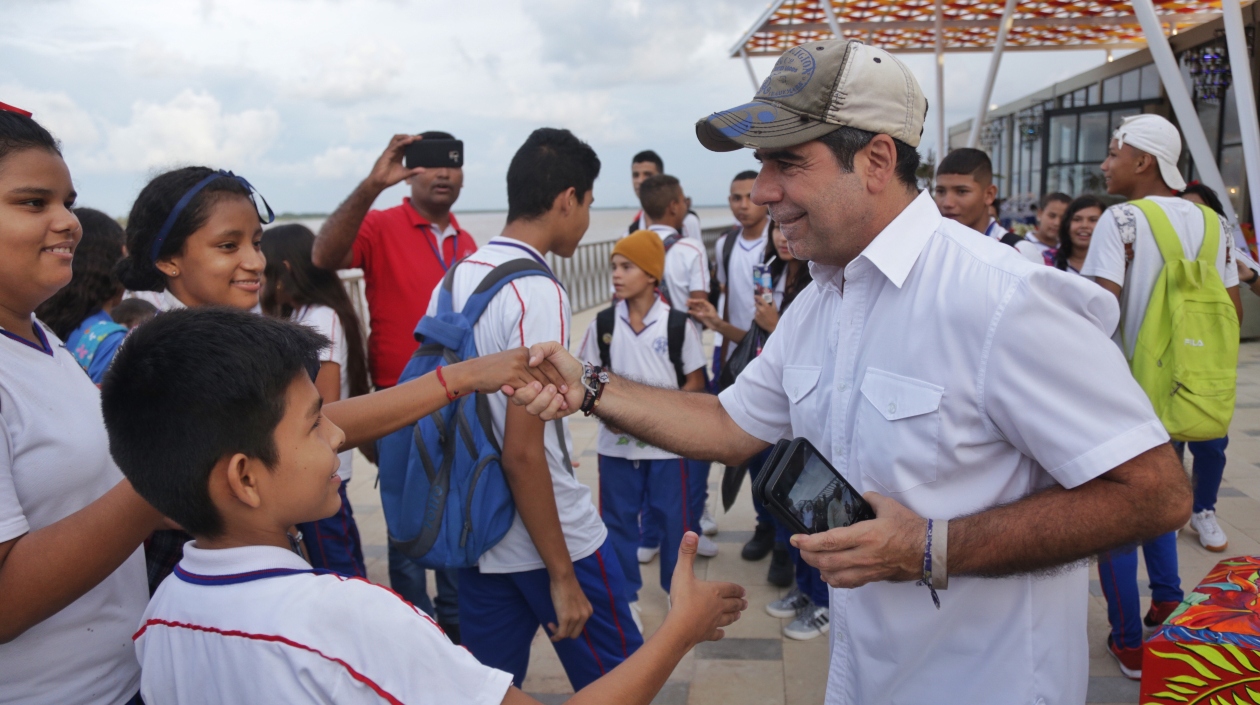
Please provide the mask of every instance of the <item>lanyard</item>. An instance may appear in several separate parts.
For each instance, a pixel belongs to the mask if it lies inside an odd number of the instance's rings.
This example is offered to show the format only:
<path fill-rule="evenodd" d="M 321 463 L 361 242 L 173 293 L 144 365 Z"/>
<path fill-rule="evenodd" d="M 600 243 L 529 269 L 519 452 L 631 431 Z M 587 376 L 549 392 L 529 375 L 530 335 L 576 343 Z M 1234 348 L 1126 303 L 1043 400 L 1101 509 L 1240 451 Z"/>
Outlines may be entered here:
<path fill-rule="evenodd" d="M 41 343 L 38 345 L 24 338 L 4 329 L 0 329 L 0 334 L 50 356 L 53 356 L 54 352 L 45 335 L 41 327 L 38 323 L 34 323 L 32 327 L 36 336 Z"/>
<path fill-rule="evenodd" d="M 426 225 L 422 226 L 427 233 L 431 235 L 432 239 L 425 237 L 425 241 L 430 247 L 444 272 L 448 271 L 450 265 L 445 260 L 441 252 L 441 248 L 442 240 L 439 238 L 435 229 L 432 225 Z M 453 237 L 456 237 L 455 253 L 454 260 L 458 261 L 458 233 Z"/>

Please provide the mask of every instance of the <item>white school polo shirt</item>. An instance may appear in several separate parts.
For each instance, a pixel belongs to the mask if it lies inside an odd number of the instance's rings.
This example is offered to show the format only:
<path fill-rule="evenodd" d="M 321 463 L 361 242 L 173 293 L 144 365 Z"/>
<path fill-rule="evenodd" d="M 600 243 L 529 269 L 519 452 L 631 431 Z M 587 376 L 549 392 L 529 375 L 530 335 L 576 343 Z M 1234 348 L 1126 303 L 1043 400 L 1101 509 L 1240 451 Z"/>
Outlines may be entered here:
<path fill-rule="evenodd" d="M 157 589 L 135 634 L 134 650 L 142 666 L 141 693 L 146 703 L 192 705 L 300 703 L 443 705 L 500 705 L 511 684 L 511 675 L 480 664 L 466 649 L 453 645 L 431 619 L 393 592 L 362 579 L 312 573 L 310 565 L 292 551 L 272 546 L 252 546 L 215 550 L 200 549 L 188 541 L 178 567 Z"/>
<path fill-rule="evenodd" d="M 615 304 L 613 339 L 609 342 L 609 355 L 612 371 L 619 375 L 653 386 L 672 389 L 678 389 L 676 370 L 669 356 L 667 327 L 670 308 L 659 296 L 643 320 L 644 329 L 636 332 L 630 324 L 627 303 L 623 300 Z M 613 434 L 601 420 L 596 449 L 600 455 L 636 460 L 653 459 L 673 459 L 679 456 L 647 444 L 627 434 Z M 699 333 L 693 325 L 685 325 L 682 352 L 682 368 L 685 375 L 705 367 L 704 353 Z M 591 321 L 579 349 L 579 357 L 585 362 L 595 365 L 602 365 L 597 337 L 596 321 Z"/>
<path fill-rule="evenodd" d="M 924 518 L 951 519 L 1013 501 L 1047 486 L 1074 488 L 1169 439 L 1109 335 L 1119 314 L 1115 298 L 1087 280 L 1027 261 L 1010 247 L 942 217 L 924 191 L 844 269 L 811 264 L 814 281 L 792 303 L 763 350 L 719 400 L 741 429 L 769 443 L 785 437 L 807 437 L 858 490 L 889 495 Z M 1066 705 L 1084 702 L 1088 675 L 1087 613 L 1088 571 L 1084 562 L 1051 573 L 995 579 L 953 576 L 937 611 L 926 588 L 910 583 L 874 583 L 855 589 L 831 589 L 831 660 L 827 698 L 828 705 L 937 702 Z"/>
<path fill-rule="evenodd" d="M 474 328 L 477 351 L 483 355 L 549 341 L 559 341 L 568 348 L 571 316 L 568 296 L 562 286 L 544 276 L 528 276 L 510 282 L 493 298 Z M 551 473 L 560 522 L 571 558 L 575 562 L 591 555 L 603 544 L 608 533 L 592 501 L 590 489 L 577 480 L 571 465 L 572 445 L 566 419 L 559 424 L 547 422 L 544 438 L 546 455 Z M 517 240 L 499 236 L 493 239 L 459 265 L 453 279 L 453 307 L 460 311 L 470 295 L 493 268 L 513 260 L 527 258 L 546 264 L 538 250 Z M 546 568 L 518 512 L 508 532 L 501 541 L 481 556 L 478 565 L 483 573 L 513 573 Z M 508 399 L 501 393 L 488 395 L 496 439 L 502 447 Z M 436 313 L 440 283 L 430 298 L 429 315 Z"/>
<path fill-rule="evenodd" d="M 716 250 L 718 279 L 726 288 L 725 304 L 728 322 L 734 327 L 745 331 L 749 329 L 756 313 L 755 290 L 752 279 L 754 265 L 761 264 L 764 258 L 769 230 L 769 221 L 759 236 L 751 241 L 742 237 L 742 229 L 727 236 L 736 238 L 731 253 L 729 274 L 722 260 L 722 249 Z M 728 346 L 728 355 L 734 346 Z M 724 247 L 724 243 L 719 243 L 720 247 Z"/>
<path fill-rule="evenodd" d="M 108 439 L 101 412 L 99 391 L 52 331 L 37 322 L 36 327 L 51 348 L 51 354 L 24 341 L 0 334 L 0 542 L 7 542 L 60 521 L 91 504 L 124 479 L 110 456 Z M 6 644 L 0 644 L 0 703 L 64 705 L 125 703 L 139 689 L 139 668 L 129 641 L 147 602 L 148 590 L 143 549 L 138 547 L 115 571 L 75 601 Z"/>
<path fill-rule="evenodd" d="M 1131 356 L 1157 279 L 1165 263 L 1145 216 L 1136 206 L 1125 203 L 1108 208 L 1100 218 L 1094 230 L 1081 275 L 1106 279 L 1122 286 L 1121 297 L 1121 320 L 1114 337 L 1116 344 L 1121 345 L 1127 358 Z M 1205 225 L 1203 212 L 1194 203 L 1178 197 L 1150 197 L 1165 213 L 1182 243 L 1185 257 L 1194 259 L 1202 246 Z M 1220 218 L 1220 243 L 1217 252 L 1215 264 L 1226 288 L 1239 285 L 1238 274 L 1233 259 L 1233 230 Z M 1132 245 L 1131 262 L 1126 255 L 1126 245 Z"/>
<path fill-rule="evenodd" d="M 349 398 L 348 360 L 349 346 L 344 329 L 336 312 L 330 307 L 317 304 L 303 307 L 293 312 L 291 321 L 303 324 L 315 330 L 330 340 L 330 345 L 319 353 L 319 361 L 338 363 L 340 370 L 340 400 Z M 340 464 L 337 474 L 344 483 L 352 478 L 353 449 L 338 453 Z"/>
<path fill-rule="evenodd" d="M 703 244 L 703 237 L 701 225 L 699 218 L 695 213 L 689 211 L 684 218 L 682 233 L 683 237 L 692 239 Z M 647 220 L 646 216 L 641 209 L 637 216 L 637 229 L 648 229 Z"/>
<path fill-rule="evenodd" d="M 663 287 L 673 305 L 684 307 L 692 291 L 708 291 L 709 287 L 707 254 L 703 246 L 692 239 L 684 237 L 676 242 L 666 253 Z M 663 241 L 676 234 L 676 230 L 666 225 L 654 224 L 649 229 L 658 234 Z"/>

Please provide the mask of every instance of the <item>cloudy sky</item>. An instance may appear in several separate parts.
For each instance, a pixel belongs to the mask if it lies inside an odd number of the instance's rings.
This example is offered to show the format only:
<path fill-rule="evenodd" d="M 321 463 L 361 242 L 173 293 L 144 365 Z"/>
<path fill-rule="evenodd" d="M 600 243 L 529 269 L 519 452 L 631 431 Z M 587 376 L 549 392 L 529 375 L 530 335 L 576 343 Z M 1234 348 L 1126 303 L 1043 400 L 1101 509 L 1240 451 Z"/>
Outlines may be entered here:
<path fill-rule="evenodd" d="M 728 49 L 762 12 L 765 0 L 465 0 L 461 2 L 402 0 L 28 0 L 0 4 L 0 101 L 27 108 L 60 139 L 83 203 L 122 216 L 148 177 L 174 165 L 199 164 L 232 169 L 257 185 L 278 212 L 328 212 L 360 181 L 393 132 L 449 131 L 466 141 L 466 186 L 458 208 L 477 210 L 506 208 L 504 172 L 514 150 L 538 126 L 568 127 L 598 150 L 605 168 L 596 188 L 597 206 L 632 206 L 628 159 L 641 148 L 655 148 L 698 204 L 722 204 L 731 175 L 754 164 L 748 153 L 712 154 L 695 142 L 693 124 L 702 115 L 748 101 L 753 91 L 743 63 L 726 58 Z M 993 100 L 1001 104 L 1103 62 L 1102 51 L 1007 54 Z M 962 54 L 946 58 L 946 117 L 950 125 L 975 113 L 988 55 Z M 934 94 L 931 56 L 904 56 L 929 96 Z M 391 205 L 403 195 L 398 187 L 384 194 L 377 205 Z M 753 68 L 764 79 L 774 61 L 757 58 Z M 932 149 L 934 118 L 930 117 L 922 151 Z"/>

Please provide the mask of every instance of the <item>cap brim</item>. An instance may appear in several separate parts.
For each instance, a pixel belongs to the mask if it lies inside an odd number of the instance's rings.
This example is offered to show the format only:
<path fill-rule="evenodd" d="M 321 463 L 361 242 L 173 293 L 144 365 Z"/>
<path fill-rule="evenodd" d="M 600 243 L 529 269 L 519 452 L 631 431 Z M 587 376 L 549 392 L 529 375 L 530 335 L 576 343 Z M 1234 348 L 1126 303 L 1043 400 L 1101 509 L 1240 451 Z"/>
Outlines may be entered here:
<path fill-rule="evenodd" d="M 1179 192 L 1185 189 L 1187 185 L 1186 181 L 1177 168 L 1176 165 L 1165 160 L 1157 157 L 1157 161 L 1163 181 L 1171 189 Z"/>
<path fill-rule="evenodd" d="M 709 150 L 719 152 L 734 151 L 742 148 L 761 149 L 773 149 L 790 147 L 817 139 L 838 129 L 839 125 L 827 123 L 798 114 L 772 103 L 758 101 L 713 114 L 697 122 L 696 131 L 699 142 Z"/>

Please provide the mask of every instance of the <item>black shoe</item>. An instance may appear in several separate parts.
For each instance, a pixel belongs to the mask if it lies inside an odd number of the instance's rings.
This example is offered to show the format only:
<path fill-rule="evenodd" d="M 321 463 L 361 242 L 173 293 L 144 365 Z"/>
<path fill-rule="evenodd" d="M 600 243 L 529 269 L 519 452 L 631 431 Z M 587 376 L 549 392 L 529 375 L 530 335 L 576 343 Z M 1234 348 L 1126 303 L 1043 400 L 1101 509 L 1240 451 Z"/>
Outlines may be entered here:
<path fill-rule="evenodd" d="M 454 645 L 461 645 L 460 630 L 460 625 L 457 623 L 441 623 L 439 625 Z"/>
<path fill-rule="evenodd" d="M 774 547 L 775 539 L 775 530 L 774 525 L 766 523 L 759 523 L 754 532 L 754 536 L 742 547 L 741 558 L 747 561 L 758 561 L 766 557 Z"/>
<path fill-rule="evenodd" d="M 793 584 L 795 577 L 795 569 L 787 549 L 786 545 L 776 543 L 773 549 L 772 556 L 767 576 L 767 582 L 777 587 L 787 587 Z"/>

